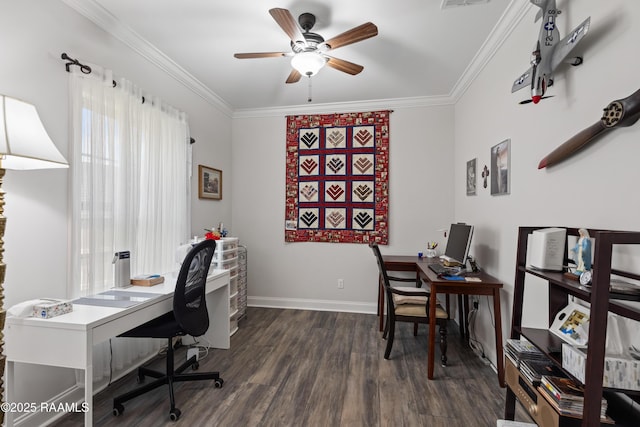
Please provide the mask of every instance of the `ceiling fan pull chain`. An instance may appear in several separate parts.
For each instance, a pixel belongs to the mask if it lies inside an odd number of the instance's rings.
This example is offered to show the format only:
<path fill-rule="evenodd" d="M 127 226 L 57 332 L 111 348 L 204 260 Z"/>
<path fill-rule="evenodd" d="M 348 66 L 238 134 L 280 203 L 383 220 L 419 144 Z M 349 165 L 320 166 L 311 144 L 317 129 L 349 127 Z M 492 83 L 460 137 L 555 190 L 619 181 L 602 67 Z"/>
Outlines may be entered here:
<path fill-rule="evenodd" d="M 311 77 L 309 74 L 308 79 L 309 79 L 308 88 L 308 102 L 312 102 L 312 84 Z"/>

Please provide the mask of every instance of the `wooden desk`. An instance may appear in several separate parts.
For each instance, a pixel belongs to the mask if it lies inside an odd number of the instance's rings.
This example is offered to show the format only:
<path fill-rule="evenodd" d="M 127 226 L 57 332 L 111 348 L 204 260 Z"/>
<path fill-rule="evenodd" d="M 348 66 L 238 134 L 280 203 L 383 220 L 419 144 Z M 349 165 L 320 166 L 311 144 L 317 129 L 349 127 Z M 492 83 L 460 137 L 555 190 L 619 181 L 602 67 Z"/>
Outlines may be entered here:
<path fill-rule="evenodd" d="M 121 290 L 135 292 L 153 293 L 159 295 L 128 308 L 105 307 L 74 304 L 72 312 L 49 319 L 12 317 L 6 319 L 5 337 L 7 365 L 6 380 L 6 401 L 11 402 L 15 400 L 14 392 L 15 382 L 14 366 L 16 362 L 80 369 L 84 370 L 84 380 L 85 400 L 88 404 L 84 425 L 91 427 L 93 419 L 93 345 L 107 340 L 148 321 L 173 310 L 173 296 L 177 274 L 166 275 L 164 284 L 148 287 L 133 286 Z M 204 336 L 214 348 L 230 348 L 229 289 L 229 270 L 210 270 L 206 287 L 206 300 L 211 326 Z M 6 412 L 6 426 L 14 426 L 14 414 L 11 412 Z"/>
<path fill-rule="evenodd" d="M 500 301 L 500 289 L 504 285 L 495 278 L 483 272 L 472 274 L 481 280 L 480 282 L 452 281 L 438 278 L 436 274 L 428 268 L 429 264 L 438 262 L 437 258 L 424 258 L 420 259 L 416 256 L 405 256 L 383 255 L 384 263 L 388 270 L 395 271 L 416 271 L 417 275 L 428 283 L 431 294 L 429 312 L 429 319 L 428 379 L 433 379 L 434 369 L 436 325 L 435 314 L 438 293 L 449 295 L 454 294 L 459 296 L 458 301 L 460 306 L 462 296 L 475 295 L 485 295 L 493 297 L 495 322 L 495 334 L 498 376 L 500 386 L 504 388 L 504 367 Z M 459 306 L 459 318 L 461 330 L 465 327 L 468 334 L 468 326 L 463 326 L 467 320 Z M 384 295 L 381 301 L 379 297 L 379 308 L 381 320 L 381 325 L 384 311 Z M 468 299 L 466 298 L 465 309 L 468 313 Z"/>

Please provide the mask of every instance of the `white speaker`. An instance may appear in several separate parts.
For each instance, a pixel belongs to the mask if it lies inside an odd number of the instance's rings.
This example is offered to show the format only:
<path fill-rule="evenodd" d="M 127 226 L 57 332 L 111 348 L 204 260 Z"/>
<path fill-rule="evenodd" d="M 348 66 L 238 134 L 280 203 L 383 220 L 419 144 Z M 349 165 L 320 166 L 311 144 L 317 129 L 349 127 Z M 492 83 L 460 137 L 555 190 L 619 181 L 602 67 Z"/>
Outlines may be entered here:
<path fill-rule="evenodd" d="M 562 271 L 563 265 L 566 234 L 566 229 L 562 228 L 547 228 L 545 229 L 536 230 L 529 236 L 528 243 L 528 261 L 527 265 L 535 269 L 553 271 Z"/>
<path fill-rule="evenodd" d="M 131 286 L 130 265 L 130 251 L 121 251 L 115 253 L 113 261 L 114 267 L 114 287 L 118 288 L 122 288 Z"/>

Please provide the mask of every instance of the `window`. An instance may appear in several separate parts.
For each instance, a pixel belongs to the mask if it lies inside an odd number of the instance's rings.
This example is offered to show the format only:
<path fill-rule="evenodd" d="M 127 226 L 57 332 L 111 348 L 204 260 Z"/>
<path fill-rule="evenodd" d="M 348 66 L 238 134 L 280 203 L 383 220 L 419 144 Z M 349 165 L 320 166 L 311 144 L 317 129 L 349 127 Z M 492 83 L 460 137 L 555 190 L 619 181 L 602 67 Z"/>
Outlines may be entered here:
<path fill-rule="evenodd" d="M 72 74 L 71 83 L 73 141 L 71 159 L 72 179 L 71 202 L 71 277 L 69 294 L 73 297 L 99 292 L 113 286 L 112 259 L 116 251 L 131 250 L 131 275 L 147 273 L 165 273 L 176 269 L 174 258 L 176 248 L 189 238 L 189 188 L 190 156 L 188 127 L 185 114 L 147 95 L 143 104 L 141 89 L 122 79 L 114 89 L 109 71 L 95 70 L 90 75 Z"/>

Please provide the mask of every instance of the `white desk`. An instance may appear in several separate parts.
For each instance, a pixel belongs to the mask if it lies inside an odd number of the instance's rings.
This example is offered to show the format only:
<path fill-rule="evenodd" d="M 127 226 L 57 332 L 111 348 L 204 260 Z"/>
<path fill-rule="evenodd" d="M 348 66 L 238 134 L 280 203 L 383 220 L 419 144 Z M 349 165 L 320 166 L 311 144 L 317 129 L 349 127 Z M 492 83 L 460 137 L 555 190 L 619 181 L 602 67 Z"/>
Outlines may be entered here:
<path fill-rule="evenodd" d="M 128 308 L 117 308 L 74 304 L 72 312 L 49 319 L 11 317 L 6 319 L 5 334 L 5 349 L 7 361 L 6 382 L 6 402 L 12 402 L 15 383 L 14 370 L 15 362 L 64 367 L 84 370 L 85 401 L 89 403 L 89 408 L 85 415 L 85 426 L 91 426 L 93 419 L 93 345 L 107 340 L 172 310 L 173 295 L 177 273 L 165 275 L 165 283 L 150 287 L 133 286 L 122 290 L 136 292 L 157 293 L 159 297 L 150 299 Z M 206 298 L 210 321 L 210 327 L 204 337 L 212 347 L 226 349 L 230 348 L 230 319 L 229 288 L 230 276 L 228 270 L 211 270 L 207 279 Z M 15 416 L 8 411 L 5 416 L 7 426 L 13 426 Z"/>

